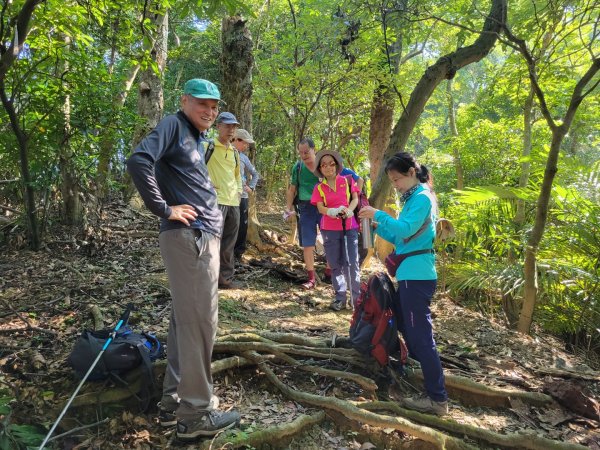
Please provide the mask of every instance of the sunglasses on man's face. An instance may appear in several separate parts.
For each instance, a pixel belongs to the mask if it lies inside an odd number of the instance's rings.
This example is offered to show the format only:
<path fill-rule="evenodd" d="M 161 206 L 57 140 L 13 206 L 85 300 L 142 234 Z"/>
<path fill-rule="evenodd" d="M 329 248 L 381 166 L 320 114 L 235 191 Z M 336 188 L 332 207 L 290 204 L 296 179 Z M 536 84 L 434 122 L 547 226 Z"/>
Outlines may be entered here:
<path fill-rule="evenodd" d="M 244 140 L 240 138 L 235 138 L 234 141 L 238 141 L 239 142 L 240 141 L 244 142 Z"/>

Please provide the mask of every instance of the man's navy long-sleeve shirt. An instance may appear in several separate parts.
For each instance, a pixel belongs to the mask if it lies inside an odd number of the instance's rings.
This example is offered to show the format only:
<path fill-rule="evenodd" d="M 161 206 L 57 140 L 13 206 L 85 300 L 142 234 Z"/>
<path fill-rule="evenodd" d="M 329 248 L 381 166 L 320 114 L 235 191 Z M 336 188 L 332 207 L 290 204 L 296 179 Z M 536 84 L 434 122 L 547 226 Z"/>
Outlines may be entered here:
<path fill-rule="evenodd" d="M 171 214 L 171 206 L 186 204 L 193 206 L 198 215 L 195 221 L 190 224 L 191 228 L 199 229 L 220 237 L 222 225 L 222 216 L 217 203 L 217 196 L 210 180 L 204 158 L 207 142 L 205 136 L 195 128 L 181 110 L 176 114 L 167 116 L 142 140 L 126 163 L 128 171 L 145 204 L 150 211 L 161 218 L 160 231 L 187 227 L 184 223 L 167 219 Z"/>

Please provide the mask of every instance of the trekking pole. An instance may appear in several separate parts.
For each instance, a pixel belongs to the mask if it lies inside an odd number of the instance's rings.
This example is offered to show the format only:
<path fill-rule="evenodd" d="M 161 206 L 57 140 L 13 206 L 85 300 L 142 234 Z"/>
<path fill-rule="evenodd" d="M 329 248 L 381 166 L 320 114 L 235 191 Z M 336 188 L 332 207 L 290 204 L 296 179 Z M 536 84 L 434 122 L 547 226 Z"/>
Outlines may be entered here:
<path fill-rule="evenodd" d="M 342 217 L 342 225 L 344 245 L 346 262 L 348 274 L 348 283 L 347 289 L 349 290 L 350 294 L 351 305 L 354 310 L 354 301 L 352 289 L 352 282 L 350 264 L 348 247 L 346 229 L 346 221 L 345 217 Z"/>
<path fill-rule="evenodd" d="M 43 450 L 50 437 L 63 417 L 79 391 L 91 373 L 102 356 L 106 349 L 115 337 L 118 330 L 123 326 L 127 324 L 130 313 L 133 309 L 133 304 L 129 303 L 126 308 L 126 309 L 120 318 L 117 324 L 106 341 L 103 347 L 93 362 L 85 375 L 71 396 L 57 419 L 43 441 L 38 450 Z"/>

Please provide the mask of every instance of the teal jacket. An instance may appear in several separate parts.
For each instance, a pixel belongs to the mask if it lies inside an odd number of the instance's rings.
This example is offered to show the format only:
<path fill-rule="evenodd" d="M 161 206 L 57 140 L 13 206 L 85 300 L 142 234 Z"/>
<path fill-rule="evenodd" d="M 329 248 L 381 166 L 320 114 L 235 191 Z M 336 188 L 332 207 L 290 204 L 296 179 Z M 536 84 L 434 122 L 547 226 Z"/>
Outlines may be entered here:
<path fill-rule="evenodd" d="M 407 253 L 412 251 L 432 248 L 435 236 L 435 228 L 437 209 L 435 200 L 432 193 L 426 188 L 421 185 L 407 200 L 397 220 L 383 211 L 377 211 L 374 217 L 377 227 L 374 232 L 384 239 L 395 245 L 395 254 Z M 435 256 L 432 252 L 408 257 L 400 265 L 395 275 L 397 280 L 433 280 L 437 279 L 435 264 Z M 405 244 L 403 240 L 414 235 L 425 222 L 429 216 L 431 219 L 430 223 L 421 234 Z"/>

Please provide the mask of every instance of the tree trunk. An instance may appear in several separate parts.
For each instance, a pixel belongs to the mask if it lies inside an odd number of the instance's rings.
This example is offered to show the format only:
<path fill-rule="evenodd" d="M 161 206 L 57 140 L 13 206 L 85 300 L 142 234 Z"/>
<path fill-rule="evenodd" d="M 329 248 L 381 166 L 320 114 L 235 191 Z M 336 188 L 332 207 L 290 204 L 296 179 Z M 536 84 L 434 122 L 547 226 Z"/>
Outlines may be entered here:
<path fill-rule="evenodd" d="M 162 83 L 167 57 L 168 17 L 168 12 L 165 11 L 163 15 L 157 13 L 154 17 L 153 21 L 156 27 L 157 37 L 151 52 L 151 57 L 156 66 L 158 73 L 150 66 L 141 72 L 140 76 L 138 106 L 138 113 L 144 119 L 144 123 L 136 129 L 134 140 L 134 146 L 138 144 L 144 136 L 154 129 L 162 117 L 164 105 L 164 96 Z"/>
<path fill-rule="evenodd" d="M 0 77 L 0 95 L 3 106 L 9 116 L 11 127 L 16 138 L 19 149 L 21 177 L 23 187 L 28 228 L 30 247 L 34 250 L 39 250 L 40 246 L 40 241 L 39 230 L 35 208 L 35 196 L 29 169 L 28 154 L 28 137 L 20 127 L 19 120 L 14 105 L 13 99 L 9 99 L 6 93 L 6 87 L 4 82 L 4 78 Z"/>
<path fill-rule="evenodd" d="M 453 52 L 438 59 L 436 63 L 427 68 L 417 85 L 412 92 L 408 103 L 393 131 L 389 145 L 384 155 L 390 157 L 396 152 L 404 150 L 409 137 L 423 111 L 426 104 L 436 87 L 445 79 L 452 79 L 457 71 L 467 65 L 481 60 L 492 50 L 502 29 L 506 16 L 506 0 L 493 0 L 490 13 L 486 20 L 480 35 L 472 45 L 460 48 Z M 370 202 L 374 207 L 379 208 L 384 204 L 389 194 L 390 184 L 384 172 L 381 168 L 373 185 Z"/>
<path fill-rule="evenodd" d="M 456 115 L 453 95 L 452 90 L 453 80 L 449 79 L 447 82 L 446 89 L 448 104 L 448 116 L 450 132 L 452 141 L 458 137 L 458 131 L 456 123 Z M 459 152 L 455 146 L 453 146 L 453 157 L 457 180 L 456 184 L 456 188 L 461 191 L 464 187 L 464 173 Z"/>
<path fill-rule="evenodd" d="M 519 180 L 519 187 L 524 188 L 527 186 L 529 179 L 531 164 L 530 157 L 532 146 L 532 130 L 533 120 L 532 122 L 534 99 L 534 91 L 532 86 L 524 105 L 523 124 L 523 141 L 521 169 L 521 174 Z M 515 223 L 519 226 L 523 225 L 525 221 L 525 207 L 526 205 L 524 200 L 518 200 L 517 205 L 517 211 L 515 217 Z"/>
<path fill-rule="evenodd" d="M 62 222 L 68 225 L 77 225 L 81 223 L 83 219 L 83 210 L 80 195 L 80 182 L 74 162 L 74 155 L 70 145 L 71 127 L 71 106 L 70 102 L 71 98 L 66 83 L 63 82 L 61 86 L 62 92 L 61 119 L 61 133 L 58 145 L 59 167 L 61 176 L 60 187 L 62 199 Z M 65 58 L 59 66 L 59 72 L 56 77 L 60 78 L 69 71 L 69 64 Z M 71 41 L 70 37 L 63 35 L 65 45 L 64 50 L 65 53 L 69 52 Z"/>
<path fill-rule="evenodd" d="M 221 58 L 223 97 L 227 105 L 228 110 L 235 115 L 240 123 L 240 127 L 245 129 L 252 134 L 252 69 L 254 62 L 252 37 L 246 25 L 247 21 L 238 15 L 224 18 L 222 22 L 222 54 Z M 263 243 L 259 233 L 260 225 L 257 217 L 256 206 L 256 197 L 254 193 L 249 193 L 249 200 L 247 241 L 261 250 Z M 249 159 L 254 163 L 254 149 L 250 149 Z"/>
<path fill-rule="evenodd" d="M 235 115 L 240 123 L 240 127 L 252 132 L 252 107 L 251 103 L 252 91 L 252 68 L 254 63 L 253 50 L 253 44 L 250 32 L 246 25 L 247 21 L 238 16 L 233 16 L 222 19 L 222 54 L 221 58 L 222 78 L 222 91 L 223 99 L 227 105 L 227 110 Z"/>
<path fill-rule="evenodd" d="M 99 146 L 99 155 L 96 179 L 96 195 L 99 200 L 104 199 L 108 192 L 110 178 L 110 162 L 114 154 L 115 146 L 115 137 L 113 132 L 106 129 L 102 131 Z M 114 123 L 119 123 L 120 114 L 123 108 L 128 95 L 140 69 L 140 65 L 138 64 L 131 68 L 126 78 L 123 82 L 122 88 L 118 94 L 113 98 L 112 107 L 112 112 L 111 116 L 114 117 Z"/>
<path fill-rule="evenodd" d="M 138 97 L 138 112 L 143 122 L 137 126 L 133 134 L 132 143 L 132 149 L 136 147 L 143 138 L 154 128 L 162 118 L 164 105 L 164 98 L 162 81 L 167 59 L 168 39 L 168 11 L 163 11 L 159 8 L 152 18 L 156 32 L 156 38 L 152 43 L 151 57 L 156 66 L 158 73 L 150 66 L 145 69 L 140 75 Z M 132 182 L 127 174 L 125 177 L 125 197 L 130 198 L 135 191 Z"/>
<path fill-rule="evenodd" d="M 35 198 L 30 176 L 28 158 L 28 138 L 20 126 L 19 121 L 14 105 L 13 98 L 8 99 L 6 88 L 5 79 L 8 71 L 19 55 L 30 30 L 29 24 L 35 9 L 42 0 L 27 0 L 23 5 L 15 18 L 11 20 L 7 27 L 3 29 L 3 33 L 0 37 L 6 41 L 10 42 L 4 52 L 0 54 L 0 98 L 3 106 L 7 113 L 18 144 L 20 155 L 20 168 L 23 187 L 30 245 L 33 250 L 40 250 L 40 238 L 35 209 Z M 11 33 L 11 26 L 15 31 Z"/>
<path fill-rule="evenodd" d="M 519 318 L 518 331 L 524 333 L 529 333 L 531 325 L 537 297 L 537 267 L 536 256 L 544 231 L 547 220 L 548 208 L 551 195 L 553 181 L 558 169 L 558 158 L 561 144 L 568 129 L 561 127 L 554 128 L 553 133 L 551 146 L 547 161 L 540 193 L 537 201 L 536 212 L 536 217 L 533 229 L 527 243 L 524 266 L 524 287 L 523 304 Z"/>
<path fill-rule="evenodd" d="M 526 61 L 528 66 L 530 82 L 538 101 L 541 112 L 552 132 L 552 140 L 539 196 L 537 201 L 535 222 L 527 243 L 524 267 L 524 283 L 523 304 L 517 328 L 519 332 L 528 334 L 530 330 L 537 299 L 537 252 L 545 230 L 552 187 L 554 178 L 558 169 L 558 162 L 559 152 L 563 141 L 570 128 L 577 110 L 584 98 L 588 95 L 598 86 L 598 82 L 594 83 L 588 90 L 587 86 L 600 70 L 600 58 L 592 59 L 590 67 L 577 83 L 571 96 L 569 104 L 561 124 L 557 125 L 548 107 L 545 96 L 538 82 L 536 60 L 529 51 L 524 40 L 516 37 L 512 33 L 505 24 L 504 31 L 506 36 L 515 44 Z"/>
<path fill-rule="evenodd" d="M 393 122 L 395 99 L 395 94 L 389 92 L 394 89 L 390 85 L 380 84 L 376 89 L 374 93 L 370 116 L 369 150 L 370 172 L 370 176 L 371 180 L 375 180 L 381 167 L 385 151 L 387 149 L 390 139 Z"/>

